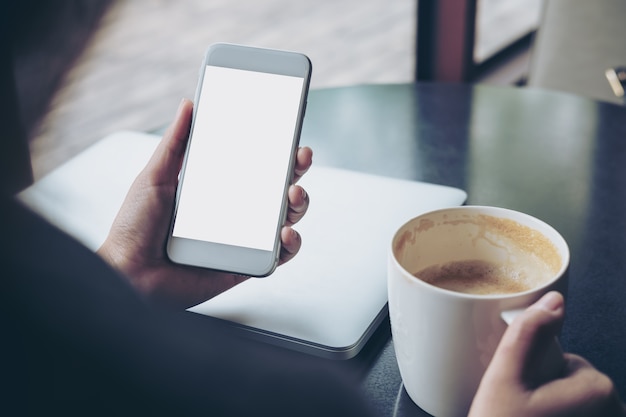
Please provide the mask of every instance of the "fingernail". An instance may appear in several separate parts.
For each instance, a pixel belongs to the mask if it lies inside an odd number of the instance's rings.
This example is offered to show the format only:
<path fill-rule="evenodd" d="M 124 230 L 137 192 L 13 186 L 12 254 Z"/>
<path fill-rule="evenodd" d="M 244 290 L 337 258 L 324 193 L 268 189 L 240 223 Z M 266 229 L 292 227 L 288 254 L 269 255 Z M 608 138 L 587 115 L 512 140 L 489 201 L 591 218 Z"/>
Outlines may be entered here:
<path fill-rule="evenodd" d="M 563 297 L 557 292 L 553 291 L 546 294 L 533 305 L 533 307 L 540 308 L 549 311 L 556 311 L 563 307 Z"/>

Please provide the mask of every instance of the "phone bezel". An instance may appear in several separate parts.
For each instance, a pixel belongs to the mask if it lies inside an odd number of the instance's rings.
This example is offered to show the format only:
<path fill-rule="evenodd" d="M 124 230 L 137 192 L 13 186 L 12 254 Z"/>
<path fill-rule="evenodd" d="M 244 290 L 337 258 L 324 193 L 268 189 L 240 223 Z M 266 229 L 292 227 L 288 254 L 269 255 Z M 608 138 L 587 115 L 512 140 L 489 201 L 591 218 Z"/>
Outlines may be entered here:
<path fill-rule="evenodd" d="M 299 77 L 303 78 L 303 83 L 294 135 L 291 145 L 290 159 L 283 189 L 283 199 L 278 223 L 276 223 L 273 250 L 269 251 L 184 238 L 173 236 L 173 232 L 182 184 L 184 180 L 188 152 L 193 136 L 197 106 L 194 106 L 190 135 L 180 175 L 166 249 L 167 255 L 172 262 L 251 276 L 262 277 L 271 274 L 279 262 L 281 245 L 280 234 L 287 212 L 287 191 L 292 180 L 296 152 L 298 148 L 306 104 L 312 68 L 309 58 L 300 53 L 232 44 L 218 43 L 209 47 L 202 62 L 194 102 L 198 104 L 207 65 L 213 66 Z"/>

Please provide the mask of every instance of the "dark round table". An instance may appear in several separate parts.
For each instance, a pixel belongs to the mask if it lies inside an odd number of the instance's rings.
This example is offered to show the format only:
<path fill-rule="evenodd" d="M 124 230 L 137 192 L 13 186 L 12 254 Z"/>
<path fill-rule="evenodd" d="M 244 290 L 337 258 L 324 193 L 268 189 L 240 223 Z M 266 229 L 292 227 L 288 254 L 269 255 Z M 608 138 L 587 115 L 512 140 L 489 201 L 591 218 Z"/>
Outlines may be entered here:
<path fill-rule="evenodd" d="M 561 340 L 565 350 L 583 355 L 615 381 L 622 398 L 626 398 L 626 206 L 626 107 L 598 102 L 572 95 L 535 89 L 447 84 L 401 84 L 345 87 L 311 91 L 301 142 L 314 148 L 314 163 L 335 166 L 387 176 L 454 186 L 468 191 L 468 204 L 501 206 L 529 213 L 551 224 L 564 235 L 571 249 L 570 277 L 565 320 Z M 388 326 L 383 325 L 357 360 L 366 363 L 361 384 L 380 415 L 426 415 L 409 400 L 402 387 Z"/>

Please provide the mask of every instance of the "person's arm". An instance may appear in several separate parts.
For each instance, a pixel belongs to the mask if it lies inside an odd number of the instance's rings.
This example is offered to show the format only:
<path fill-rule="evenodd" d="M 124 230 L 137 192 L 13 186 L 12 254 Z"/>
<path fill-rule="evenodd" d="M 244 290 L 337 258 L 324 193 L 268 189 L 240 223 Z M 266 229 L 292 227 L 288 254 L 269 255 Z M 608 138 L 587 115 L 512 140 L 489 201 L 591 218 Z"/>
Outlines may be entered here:
<path fill-rule="evenodd" d="M 555 379 L 545 382 L 537 382 L 533 376 L 533 364 L 546 352 L 541 349 L 548 346 L 557 333 L 564 316 L 564 301 L 562 295 L 551 291 L 514 320 L 505 333 L 483 378 L 473 401 L 469 416 L 474 417 L 531 416 L 535 417 L 570 416 L 587 416 L 624 417 L 626 413 L 612 382 L 607 376 L 599 372 L 585 360 L 577 355 L 565 354 L 565 367 L 562 374 Z"/>
<path fill-rule="evenodd" d="M 178 179 L 191 124 L 193 105 L 189 100 L 182 100 L 174 121 L 165 134 L 147 165 L 133 183 L 105 241 L 97 252 L 104 260 L 124 275 L 139 292 L 156 303 L 177 308 L 185 308 L 206 300 L 244 281 L 246 277 L 199 268 L 177 265 L 169 261 L 165 253 L 165 245 Z M 308 207 L 308 196 L 303 188 L 294 184 L 310 168 L 312 161 L 312 150 L 305 147 L 298 150 L 293 183 L 288 191 L 289 207 L 286 226 L 281 231 L 281 263 L 285 263 L 296 255 L 301 245 L 301 237 L 291 226 L 298 222 L 304 215 Z"/>
<path fill-rule="evenodd" d="M 371 415 L 367 401 L 358 391 L 357 376 L 350 373 L 350 367 L 338 366 L 336 362 L 281 348 L 245 337 L 228 325 L 198 314 L 153 308 L 142 300 L 128 282 L 82 244 L 53 226 L 20 204 L 0 194 L 0 217 L 5 245 L 0 253 L 0 314 L 3 396 L 0 415 L 129 416 L 352 416 L 365 417 Z"/>
<path fill-rule="evenodd" d="M 22 123 L 19 104 L 20 100 L 17 94 L 15 72 L 15 33 L 19 24 L 23 23 L 20 15 L 22 7 L 13 2 L 0 2 L 0 54 L 2 58 L 0 62 L 0 113 L 2 117 L 2 134 L 0 138 L 0 193 L 7 195 L 13 195 L 33 183 L 33 177 L 26 130 Z"/>

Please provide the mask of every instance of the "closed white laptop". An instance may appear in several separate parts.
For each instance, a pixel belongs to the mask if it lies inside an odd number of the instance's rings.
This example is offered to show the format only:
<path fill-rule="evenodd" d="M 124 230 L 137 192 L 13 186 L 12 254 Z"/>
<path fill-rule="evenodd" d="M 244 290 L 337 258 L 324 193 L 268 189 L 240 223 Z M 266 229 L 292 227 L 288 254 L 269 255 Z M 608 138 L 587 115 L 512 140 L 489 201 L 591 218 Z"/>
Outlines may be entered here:
<path fill-rule="evenodd" d="M 386 269 L 387 255 L 393 232 L 407 220 L 423 212 L 438 208 L 463 204 L 467 194 L 460 189 L 419 182 L 402 180 L 314 165 L 301 182 L 309 194 L 311 202 L 307 215 L 296 227 L 303 237 L 303 245 L 297 257 L 279 268 L 269 277 L 251 279 L 216 297 L 189 310 L 193 312 L 225 320 L 252 336 L 275 344 L 329 358 L 348 359 L 358 353 L 387 312 Z M 104 139 L 37 182 L 19 195 L 20 199 L 33 209 L 95 251 L 104 240 L 129 187 L 152 153 L 159 139 L 155 136 L 136 132 L 120 132 Z"/>

